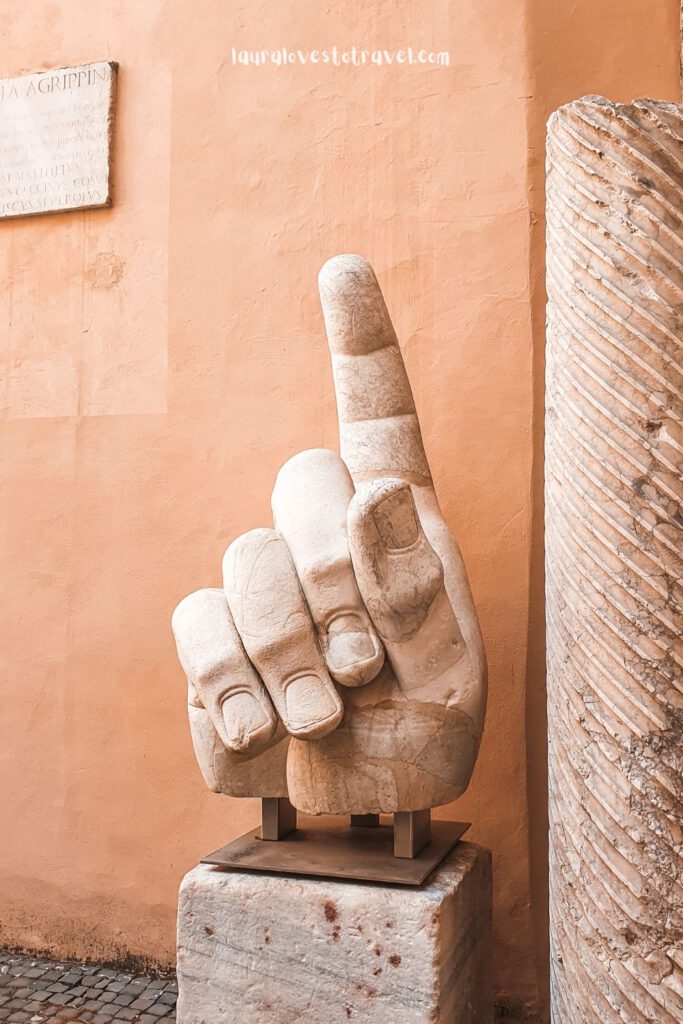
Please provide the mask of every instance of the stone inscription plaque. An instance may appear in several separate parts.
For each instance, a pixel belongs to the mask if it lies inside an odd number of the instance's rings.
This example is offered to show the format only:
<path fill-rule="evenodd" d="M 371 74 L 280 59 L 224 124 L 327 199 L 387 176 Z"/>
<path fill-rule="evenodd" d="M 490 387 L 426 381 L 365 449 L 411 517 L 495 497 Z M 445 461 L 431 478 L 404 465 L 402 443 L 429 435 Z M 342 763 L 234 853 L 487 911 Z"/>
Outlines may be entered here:
<path fill-rule="evenodd" d="M 0 79 L 0 219 L 58 211 L 111 206 L 110 168 L 117 67 L 113 62 L 99 62 L 70 68 L 63 68 L 12 78 Z"/>

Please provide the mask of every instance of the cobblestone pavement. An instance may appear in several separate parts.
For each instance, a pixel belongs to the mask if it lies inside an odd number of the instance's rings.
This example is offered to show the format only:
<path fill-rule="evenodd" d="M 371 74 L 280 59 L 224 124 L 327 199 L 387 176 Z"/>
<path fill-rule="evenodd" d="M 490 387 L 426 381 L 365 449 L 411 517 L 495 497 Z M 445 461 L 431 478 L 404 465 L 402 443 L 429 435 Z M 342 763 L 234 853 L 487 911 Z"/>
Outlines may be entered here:
<path fill-rule="evenodd" d="M 0 1022 L 11 1024 L 67 1024 L 118 1024 L 123 1021 L 138 1024 L 168 1024 L 175 1021 L 177 986 L 175 978 L 119 972 L 95 965 L 55 962 L 21 956 L 0 950 Z"/>

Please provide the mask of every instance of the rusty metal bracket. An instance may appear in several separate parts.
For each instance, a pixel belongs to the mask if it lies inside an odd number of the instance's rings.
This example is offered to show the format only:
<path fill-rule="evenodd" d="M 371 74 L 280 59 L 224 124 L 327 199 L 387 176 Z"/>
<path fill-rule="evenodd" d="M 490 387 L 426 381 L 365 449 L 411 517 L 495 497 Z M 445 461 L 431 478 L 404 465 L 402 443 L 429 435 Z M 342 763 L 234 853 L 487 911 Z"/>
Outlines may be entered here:
<path fill-rule="evenodd" d="M 404 812 L 394 815 L 394 827 L 374 815 L 352 815 L 351 820 L 337 816 L 311 816 L 298 814 L 286 798 L 269 798 L 262 801 L 262 825 L 204 858 L 203 863 L 225 868 L 297 875 L 306 875 L 404 885 L 420 885 L 454 847 L 469 827 L 467 822 L 431 821 L 430 811 Z"/>
<path fill-rule="evenodd" d="M 270 841 L 281 841 L 297 829 L 297 811 L 287 798 L 270 797 L 261 799 L 261 820 L 260 839 Z"/>

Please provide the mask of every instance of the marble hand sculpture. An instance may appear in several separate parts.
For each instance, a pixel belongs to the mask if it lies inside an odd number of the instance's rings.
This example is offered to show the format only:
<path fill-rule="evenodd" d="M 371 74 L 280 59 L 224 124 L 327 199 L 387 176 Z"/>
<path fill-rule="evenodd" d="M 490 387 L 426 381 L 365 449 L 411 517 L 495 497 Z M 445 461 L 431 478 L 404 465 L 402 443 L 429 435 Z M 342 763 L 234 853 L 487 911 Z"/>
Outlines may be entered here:
<path fill-rule="evenodd" d="M 254 529 L 232 542 L 223 559 L 223 589 L 204 589 L 185 597 L 172 616 L 179 656 L 189 683 L 189 713 L 194 749 L 209 788 L 233 796 L 288 796 L 296 808 L 307 813 L 354 814 L 423 810 L 458 798 L 468 785 L 479 748 L 486 705 L 486 664 L 481 635 L 461 553 L 440 512 L 424 450 L 411 390 L 392 324 L 372 267 L 361 257 L 345 254 L 325 263 L 318 282 L 332 360 L 340 424 L 341 455 L 319 448 L 295 455 L 279 472 L 272 495 L 273 529 Z"/>

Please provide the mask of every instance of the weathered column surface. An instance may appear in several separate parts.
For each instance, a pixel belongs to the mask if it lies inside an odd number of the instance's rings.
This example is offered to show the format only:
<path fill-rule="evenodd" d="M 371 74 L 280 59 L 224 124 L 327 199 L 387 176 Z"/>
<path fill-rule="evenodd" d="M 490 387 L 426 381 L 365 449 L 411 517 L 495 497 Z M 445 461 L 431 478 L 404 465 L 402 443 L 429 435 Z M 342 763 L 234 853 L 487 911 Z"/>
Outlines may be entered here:
<path fill-rule="evenodd" d="M 550 120 L 548 144 L 548 294 L 546 528 L 549 695 L 552 988 L 554 1024 L 679 1024 L 683 1019 L 683 937 L 681 860 L 683 776 L 681 625 L 683 386 L 681 361 L 683 313 L 683 110 L 674 105 L 644 99 L 624 107 L 593 96 L 558 109 Z"/>
<path fill-rule="evenodd" d="M 178 922 L 178 1024 L 392 1024 L 492 1024 L 488 971 L 491 957 L 491 878 L 489 853 L 471 844 L 461 842 L 424 884 L 417 889 L 309 878 L 223 871 L 200 865 L 186 876 L 180 890 Z"/>

